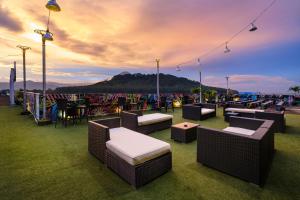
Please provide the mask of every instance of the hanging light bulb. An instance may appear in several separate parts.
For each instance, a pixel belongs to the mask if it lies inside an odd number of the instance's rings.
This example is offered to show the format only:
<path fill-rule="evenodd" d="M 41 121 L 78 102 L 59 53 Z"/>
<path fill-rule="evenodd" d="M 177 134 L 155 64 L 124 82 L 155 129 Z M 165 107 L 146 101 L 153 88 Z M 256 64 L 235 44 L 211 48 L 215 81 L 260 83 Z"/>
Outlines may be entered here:
<path fill-rule="evenodd" d="M 257 30 L 258 29 L 257 26 L 256 27 L 254 23 L 251 23 L 251 28 L 248 30 L 251 32 L 253 32 Z"/>
<path fill-rule="evenodd" d="M 197 61 L 200 66 L 201 66 L 201 61 L 199 57 L 197 60 Z"/>
<path fill-rule="evenodd" d="M 57 4 L 56 0 L 49 0 L 46 5 L 46 8 L 50 10 L 51 11 L 57 12 L 61 11 L 61 9 L 59 5 Z"/>
<path fill-rule="evenodd" d="M 181 69 L 179 65 L 176 67 L 176 71 L 179 72 L 181 71 Z"/>
<path fill-rule="evenodd" d="M 228 47 L 228 42 L 226 42 L 226 46 L 224 52 L 225 53 L 229 53 L 231 51 Z"/>

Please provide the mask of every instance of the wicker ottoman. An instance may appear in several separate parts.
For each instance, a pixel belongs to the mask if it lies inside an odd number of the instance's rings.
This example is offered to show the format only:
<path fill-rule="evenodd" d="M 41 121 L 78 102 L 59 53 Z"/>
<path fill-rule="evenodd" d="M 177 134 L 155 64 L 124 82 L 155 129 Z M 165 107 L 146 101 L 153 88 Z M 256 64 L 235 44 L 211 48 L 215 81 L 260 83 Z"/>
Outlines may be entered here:
<path fill-rule="evenodd" d="M 196 140 L 197 136 L 197 127 L 200 125 L 198 124 L 191 123 L 187 122 L 185 122 L 183 123 L 177 124 L 172 126 L 171 129 L 171 139 L 175 140 L 175 141 L 187 143 Z"/>

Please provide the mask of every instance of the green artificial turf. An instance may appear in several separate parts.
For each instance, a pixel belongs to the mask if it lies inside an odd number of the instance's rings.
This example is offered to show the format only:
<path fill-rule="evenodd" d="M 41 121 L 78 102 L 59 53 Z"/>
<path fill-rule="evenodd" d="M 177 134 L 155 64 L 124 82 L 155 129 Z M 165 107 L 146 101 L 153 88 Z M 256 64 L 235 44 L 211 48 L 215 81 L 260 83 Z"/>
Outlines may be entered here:
<path fill-rule="evenodd" d="M 287 134 L 276 134 L 275 139 L 276 154 L 274 158 L 267 182 L 263 188 L 256 186 L 206 167 L 196 162 L 196 141 L 189 144 L 176 143 L 170 139 L 170 129 L 154 133 L 151 136 L 161 139 L 171 144 L 173 155 L 173 167 L 171 171 L 141 188 L 136 190 L 107 168 L 103 164 L 88 153 L 87 148 L 87 122 L 65 128 L 60 123 L 56 129 L 53 125 L 42 127 L 37 126 L 31 116 L 20 116 L 21 108 L 17 107 L 0 107 L 0 200 L 11 199 L 52 199 L 125 199 L 132 200 L 157 199 L 219 199 L 223 200 L 230 199 L 276 199 L 280 200 L 289 199 L 300 199 L 300 115 L 287 115 Z M 219 128 L 223 128 L 227 126 L 222 117 L 221 109 L 218 109 L 218 118 L 212 118 L 199 123 L 204 126 Z M 180 109 L 175 111 L 173 123 L 183 122 Z"/>

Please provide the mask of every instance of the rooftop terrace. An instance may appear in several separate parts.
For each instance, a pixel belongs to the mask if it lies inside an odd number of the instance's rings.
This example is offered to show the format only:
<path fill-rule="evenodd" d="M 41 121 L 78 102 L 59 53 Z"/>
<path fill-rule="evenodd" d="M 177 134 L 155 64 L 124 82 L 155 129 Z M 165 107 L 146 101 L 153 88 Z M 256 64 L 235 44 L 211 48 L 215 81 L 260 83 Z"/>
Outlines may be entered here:
<path fill-rule="evenodd" d="M 128 184 L 87 152 L 87 125 L 86 120 L 74 126 L 63 127 L 59 124 L 56 129 L 53 125 L 41 127 L 37 126 L 31 116 L 20 116 L 21 107 L 0 107 L 0 189 L 0 196 L 2 200 L 9 199 L 133 199 L 222 199 L 300 199 L 300 115 L 286 115 L 287 129 L 285 134 L 275 133 L 275 144 L 276 152 L 267 181 L 263 188 L 257 186 L 206 167 L 196 162 L 196 141 L 188 144 L 177 143 L 170 139 L 170 128 L 150 135 L 165 141 L 171 144 L 173 155 L 173 167 L 171 171 L 137 190 Z M 225 128 L 227 125 L 223 118 L 221 109 L 218 109 L 218 117 L 199 122 L 201 125 L 216 128 Z M 173 124 L 183 121 L 181 114 L 181 109 L 175 109 Z"/>

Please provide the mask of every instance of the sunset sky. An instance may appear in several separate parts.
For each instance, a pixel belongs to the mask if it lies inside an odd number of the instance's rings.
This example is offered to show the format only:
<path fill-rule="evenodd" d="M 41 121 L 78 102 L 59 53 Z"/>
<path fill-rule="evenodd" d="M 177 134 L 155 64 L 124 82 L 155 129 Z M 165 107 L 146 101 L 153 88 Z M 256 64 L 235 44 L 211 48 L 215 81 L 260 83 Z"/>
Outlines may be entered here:
<path fill-rule="evenodd" d="M 54 42 L 47 42 L 47 81 L 66 83 L 93 83 L 106 79 L 123 71 L 128 71 L 132 73 L 155 73 L 155 58 L 161 58 L 161 72 L 189 78 L 195 80 L 199 79 L 198 74 L 197 57 L 224 42 L 243 27 L 248 24 L 266 7 L 270 4 L 271 0 L 120 0 L 111 0 L 107 1 L 93 0 L 56 0 L 63 10 L 58 13 L 51 13 L 50 31 L 54 33 Z M 225 87 L 226 83 L 224 76 L 230 76 L 230 87 L 241 91 L 284 92 L 292 85 L 300 85 L 300 0 L 278 0 L 270 10 L 255 23 L 259 29 L 255 32 L 245 31 L 228 45 L 232 52 L 224 55 L 222 47 L 209 56 L 203 58 L 201 68 L 203 75 L 204 84 Z M 41 37 L 34 33 L 34 29 L 45 29 L 48 13 L 45 5 L 47 1 L 35 0 L 26 1 L 18 0 L 0 0 L 0 82 L 8 81 L 10 69 L 14 60 L 17 60 L 17 68 L 18 80 L 22 80 L 22 56 L 8 56 L 22 53 L 16 46 L 20 44 L 29 46 L 33 49 L 27 53 L 27 80 L 42 81 Z M 192 59 L 194 60 L 182 66 L 180 72 L 176 71 L 176 65 Z"/>

